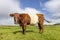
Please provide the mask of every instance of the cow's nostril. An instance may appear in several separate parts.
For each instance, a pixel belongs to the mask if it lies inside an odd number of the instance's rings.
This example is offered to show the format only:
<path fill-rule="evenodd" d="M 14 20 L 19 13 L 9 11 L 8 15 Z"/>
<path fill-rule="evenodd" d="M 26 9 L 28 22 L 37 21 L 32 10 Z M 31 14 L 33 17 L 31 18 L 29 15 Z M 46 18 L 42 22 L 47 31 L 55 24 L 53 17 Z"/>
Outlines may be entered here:
<path fill-rule="evenodd" d="M 14 24 L 17 24 L 15 21 Z"/>
<path fill-rule="evenodd" d="M 16 22 L 14 22 L 14 24 L 19 24 Z"/>
<path fill-rule="evenodd" d="M 16 24 L 16 22 L 13 23 Z"/>

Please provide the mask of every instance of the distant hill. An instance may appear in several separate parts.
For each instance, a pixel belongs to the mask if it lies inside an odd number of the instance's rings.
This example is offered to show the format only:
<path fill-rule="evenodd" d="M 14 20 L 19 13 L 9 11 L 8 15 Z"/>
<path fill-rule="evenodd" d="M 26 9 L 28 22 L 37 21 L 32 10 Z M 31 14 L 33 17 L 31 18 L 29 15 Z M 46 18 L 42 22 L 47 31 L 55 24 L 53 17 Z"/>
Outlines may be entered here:
<path fill-rule="evenodd" d="M 60 23 L 55 23 L 57 24 L 53 24 L 56 25 L 60 25 Z"/>

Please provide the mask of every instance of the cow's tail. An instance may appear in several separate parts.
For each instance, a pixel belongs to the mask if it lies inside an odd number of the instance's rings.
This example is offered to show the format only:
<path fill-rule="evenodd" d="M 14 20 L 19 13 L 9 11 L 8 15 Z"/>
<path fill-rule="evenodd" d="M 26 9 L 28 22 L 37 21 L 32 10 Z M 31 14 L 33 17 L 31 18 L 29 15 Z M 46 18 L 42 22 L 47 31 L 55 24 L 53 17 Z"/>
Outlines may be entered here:
<path fill-rule="evenodd" d="M 45 19 L 44 19 L 46 22 L 51 23 L 51 22 Z"/>

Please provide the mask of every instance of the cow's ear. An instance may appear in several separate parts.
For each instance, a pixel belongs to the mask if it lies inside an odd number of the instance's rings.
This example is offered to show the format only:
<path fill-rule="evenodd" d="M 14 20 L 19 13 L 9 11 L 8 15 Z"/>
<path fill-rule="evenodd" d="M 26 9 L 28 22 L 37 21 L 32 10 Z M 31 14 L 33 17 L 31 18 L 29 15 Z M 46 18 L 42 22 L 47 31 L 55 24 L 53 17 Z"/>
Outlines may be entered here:
<path fill-rule="evenodd" d="M 15 16 L 13 15 L 15 14 L 10 14 L 11 17 Z"/>

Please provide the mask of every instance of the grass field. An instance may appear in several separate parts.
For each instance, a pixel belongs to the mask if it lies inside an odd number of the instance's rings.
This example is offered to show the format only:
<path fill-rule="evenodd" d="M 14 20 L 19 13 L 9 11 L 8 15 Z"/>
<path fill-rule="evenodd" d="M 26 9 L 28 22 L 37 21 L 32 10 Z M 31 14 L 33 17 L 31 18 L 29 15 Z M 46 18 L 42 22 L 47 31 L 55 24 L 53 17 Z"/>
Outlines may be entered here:
<path fill-rule="evenodd" d="M 26 35 L 24 35 L 23 36 L 21 27 L 17 26 L 0 26 L 0 40 L 60 40 L 60 25 L 56 25 L 54 26 L 44 26 L 44 33 L 42 34 L 38 33 L 38 27 L 34 26 L 27 27 L 26 31 Z"/>

